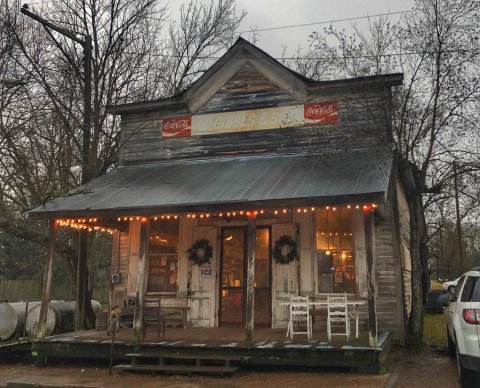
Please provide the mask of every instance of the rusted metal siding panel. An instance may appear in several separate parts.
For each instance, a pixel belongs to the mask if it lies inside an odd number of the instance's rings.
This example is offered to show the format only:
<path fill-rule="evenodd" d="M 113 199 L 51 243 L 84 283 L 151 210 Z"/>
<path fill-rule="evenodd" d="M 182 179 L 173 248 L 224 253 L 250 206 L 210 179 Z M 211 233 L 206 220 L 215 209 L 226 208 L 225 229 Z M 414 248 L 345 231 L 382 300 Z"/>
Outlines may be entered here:
<path fill-rule="evenodd" d="M 271 200 L 292 200 L 296 199 L 364 195 L 372 193 L 386 193 L 392 162 L 389 150 L 380 149 L 373 151 L 363 151 L 317 155 L 292 155 L 261 157 L 235 158 L 189 162 L 182 162 L 118 168 L 80 188 L 76 194 L 54 200 L 34 211 L 49 214 L 61 212 L 92 212 L 131 209 L 129 210 L 202 205 L 214 205 Z"/>

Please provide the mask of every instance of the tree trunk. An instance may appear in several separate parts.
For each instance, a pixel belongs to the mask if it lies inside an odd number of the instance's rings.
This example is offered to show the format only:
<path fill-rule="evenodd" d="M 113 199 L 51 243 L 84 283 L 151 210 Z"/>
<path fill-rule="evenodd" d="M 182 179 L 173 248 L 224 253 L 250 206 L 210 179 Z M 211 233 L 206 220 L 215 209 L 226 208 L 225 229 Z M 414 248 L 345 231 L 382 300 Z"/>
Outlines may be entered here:
<path fill-rule="evenodd" d="M 422 192 L 422 186 L 419 173 L 415 166 L 407 161 L 401 160 L 399 163 L 400 177 L 405 188 L 409 204 L 410 224 L 410 246 L 412 301 L 411 302 L 411 309 L 408 321 L 406 338 L 407 346 L 412 347 L 417 347 L 423 345 L 423 309 L 426 295 L 429 287 L 428 264 L 428 251 L 426 243 L 426 231 L 423 211 Z"/>

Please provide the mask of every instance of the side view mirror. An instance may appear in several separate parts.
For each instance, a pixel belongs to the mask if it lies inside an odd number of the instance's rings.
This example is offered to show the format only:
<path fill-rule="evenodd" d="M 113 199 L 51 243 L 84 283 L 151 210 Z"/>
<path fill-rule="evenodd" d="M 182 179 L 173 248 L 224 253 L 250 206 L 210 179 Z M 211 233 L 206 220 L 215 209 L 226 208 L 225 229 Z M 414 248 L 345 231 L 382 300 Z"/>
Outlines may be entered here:
<path fill-rule="evenodd" d="M 448 304 L 451 299 L 451 295 L 453 295 L 448 293 L 444 293 L 440 295 L 439 295 L 438 299 L 438 303 L 442 306 L 444 307 L 448 305 Z"/>
<path fill-rule="evenodd" d="M 450 286 L 448 290 L 448 292 L 452 295 L 454 294 L 456 287 L 454 286 Z"/>

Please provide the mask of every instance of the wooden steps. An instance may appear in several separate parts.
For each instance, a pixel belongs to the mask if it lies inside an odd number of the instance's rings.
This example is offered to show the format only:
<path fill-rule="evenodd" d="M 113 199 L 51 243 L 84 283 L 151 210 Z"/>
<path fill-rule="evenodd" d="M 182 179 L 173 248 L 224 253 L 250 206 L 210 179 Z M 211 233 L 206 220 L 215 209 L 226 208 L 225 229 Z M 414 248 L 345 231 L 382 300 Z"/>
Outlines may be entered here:
<path fill-rule="evenodd" d="M 147 372 L 161 372 L 179 374 L 186 374 L 190 375 L 194 373 L 201 374 L 216 374 L 220 375 L 233 374 L 238 370 L 238 366 L 232 366 L 231 362 L 240 363 L 243 357 L 238 356 L 185 353 L 180 353 L 160 351 L 161 352 L 153 352 L 131 353 L 125 355 L 131 359 L 131 363 L 127 364 L 115 365 L 114 370 L 118 372 L 128 371 Z"/>

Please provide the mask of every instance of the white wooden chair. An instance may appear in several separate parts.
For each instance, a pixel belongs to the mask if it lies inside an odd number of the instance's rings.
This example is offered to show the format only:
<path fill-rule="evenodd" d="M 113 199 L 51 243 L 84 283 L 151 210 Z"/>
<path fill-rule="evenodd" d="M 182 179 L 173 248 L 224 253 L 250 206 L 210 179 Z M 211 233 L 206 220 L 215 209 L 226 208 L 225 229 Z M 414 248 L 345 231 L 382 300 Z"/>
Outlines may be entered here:
<path fill-rule="evenodd" d="M 329 294 L 327 297 L 327 324 L 328 340 L 331 341 L 331 336 L 346 336 L 348 341 L 350 338 L 350 325 L 346 293 L 339 295 L 333 295 Z"/>
<path fill-rule="evenodd" d="M 289 335 L 292 340 L 294 335 L 299 334 L 303 335 L 307 335 L 308 339 L 311 339 L 312 335 L 312 318 L 310 314 L 308 302 L 308 297 L 292 297 L 289 306 L 289 319 L 287 331 L 287 338 Z"/>

